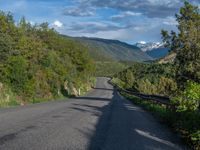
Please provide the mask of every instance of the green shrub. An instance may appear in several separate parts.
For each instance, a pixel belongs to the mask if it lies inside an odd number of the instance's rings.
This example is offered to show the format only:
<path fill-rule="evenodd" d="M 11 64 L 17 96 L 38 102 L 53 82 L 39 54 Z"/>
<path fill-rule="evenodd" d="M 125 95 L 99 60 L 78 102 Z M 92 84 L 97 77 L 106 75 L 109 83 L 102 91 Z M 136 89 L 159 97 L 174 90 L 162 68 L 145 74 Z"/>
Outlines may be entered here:
<path fill-rule="evenodd" d="M 28 71 L 27 73 L 28 64 L 26 60 L 26 59 L 21 56 L 12 56 L 14 57 L 10 57 L 8 61 L 9 62 L 7 78 L 9 79 L 9 83 L 12 88 L 13 91 L 17 93 L 25 93 L 26 91 L 26 85 L 28 82 Z"/>
<path fill-rule="evenodd" d="M 124 88 L 125 87 L 125 83 L 119 79 L 117 78 L 112 78 L 111 82 L 113 83 L 111 84 L 118 86 L 120 88 Z"/>
<path fill-rule="evenodd" d="M 195 150 L 199 150 L 200 148 L 200 130 L 196 131 L 195 133 L 191 134 L 191 136 L 192 144 L 195 145 Z"/>
<path fill-rule="evenodd" d="M 125 83 L 124 88 L 147 94 L 153 94 L 169 96 L 174 95 L 177 89 L 177 84 L 175 80 L 174 81 L 175 75 L 175 68 L 173 65 L 169 64 L 157 64 L 151 63 L 153 64 L 137 63 L 133 63 L 133 65 L 129 68 L 114 75 L 114 77 L 119 79 L 120 80 Z"/>
<path fill-rule="evenodd" d="M 19 105 L 19 102 L 16 98 L 16 96 L 9 87 L 1 83 L 0 84 L 0 107 L 7 107 L 11 105 Z"/>
<path fill-rule="evenodd" d="M 200 101 L 200 84 L 190 81 L 188 81 L 186 87 L 186 88 L 180 95 L 180 96 L 173 98 L 172 102 L 177 105 L 177 110 L 178 112 L 187 111 L 194 111 L 198 109 Z"/>

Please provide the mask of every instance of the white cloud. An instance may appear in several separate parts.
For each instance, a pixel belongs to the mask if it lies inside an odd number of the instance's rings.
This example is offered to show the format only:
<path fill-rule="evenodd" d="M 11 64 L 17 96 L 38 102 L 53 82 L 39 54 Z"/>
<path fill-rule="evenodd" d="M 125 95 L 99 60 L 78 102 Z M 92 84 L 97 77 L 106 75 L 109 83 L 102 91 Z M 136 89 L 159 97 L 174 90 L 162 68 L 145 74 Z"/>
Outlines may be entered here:
<path fill-rule="evenodd" d="M 56 20 L 55 22 L 54 20 L 53 26 L 59 28 L 63 27 L 63 23 L 58 20 Z"/>
<path fill-rule="evenodd" d="M 121 26 L 117 24 L 115 24 L 111 22 L 105 22 L 101 21 L 103 22 L 87 21 L 89 22 L 73 22 L 68 28 L 68 30 L 75 31 L 75 32 L 88 33 L 96 33 L 102 31 L 114 31 L 125 28 L 124 26 Z"/>
<path fill-rule="evenodd" d="M 135 16 L 139 16 L 143 14 L 141 13 L 129 11 L 127 11 L 122 13 L 121 13 L 117 15 L 112 16 L 111 18 L 114 19 L 119 19 L 127 17 Z"/>
<path fill-rule="evenodd" d="M 129 16 L 139 16 L 143 13 L 131 12 L 133 11 L 128 11 L 124 13 L 125 17 L 126 15 Z"/>
<path fill-rule="evenodd" d="M 69 7 L 65 8 L 63 14 L 67 16 L 82 17 L 94 16 L 95 15 L 94 10 L 94 9 L 87 6 L 82 5 L 84 6 L 74 7 Z"/>
<path fill-rule="evenodd" d="M 178 25 L 178 23 L 174 17 L 168 17 L 164 19 L 163 24 L 168 25 L 175 26 L 173 25 Z"/>

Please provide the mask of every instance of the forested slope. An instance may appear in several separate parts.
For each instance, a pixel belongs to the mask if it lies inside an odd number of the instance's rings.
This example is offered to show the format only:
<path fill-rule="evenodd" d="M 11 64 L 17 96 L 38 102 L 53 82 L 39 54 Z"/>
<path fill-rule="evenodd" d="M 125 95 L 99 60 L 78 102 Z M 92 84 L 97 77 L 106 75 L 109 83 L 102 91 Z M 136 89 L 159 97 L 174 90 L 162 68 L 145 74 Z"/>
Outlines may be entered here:
<path fill-rule="evenodd" d="M 83 38 L 74 38 L 78 41 L 79 41 L 88 47 L 89 52 L 92 58 L 93 58 L 98 61 L 102 61 L 103 60 L 108 61 L 112 60 L 117 61 L 137 61 L 141 62 L 144 61 L 151 60 L 153 59 L 149 56 L 139 48 L 133 45 L 130 45 L 126 43 L 116 40 L 112 40 L 96 38 L 87 38 L 81 37 Z"/>
<path fill-rule="evenodd" d="M 87 90 L 91 83 L 91 78 L 94 72 L 94 64 L 88 53 L 87 49 L 81 44 L 75 41 L 61 37 L 55 30 L 48 27 L 48 23 L 44 23 L 32 26 L 23 17 L 20 22 L 16 25 L 12 15 L 9 13 L 0 12 L 0 105 L 8 105 L 12 103 L 18 104 L 22 104 L 30 102 L 36 102 L 39 100 L 48 100 L 54 98 L 61 97 L 65 95 L 78 95 L 78 89 L 82 92 Z"/>

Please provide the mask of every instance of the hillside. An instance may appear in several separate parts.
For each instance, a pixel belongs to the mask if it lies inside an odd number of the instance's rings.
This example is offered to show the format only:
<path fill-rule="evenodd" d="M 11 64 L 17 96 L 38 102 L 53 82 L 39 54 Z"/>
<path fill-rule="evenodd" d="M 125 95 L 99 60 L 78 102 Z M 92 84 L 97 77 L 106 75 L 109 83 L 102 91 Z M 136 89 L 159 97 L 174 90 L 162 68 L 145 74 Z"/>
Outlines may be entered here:
<path fill-rule="evenodd" d="M 76 41 L 61 37 L 55 30 L 48 28 L 48 23 L 43 23 L 36 26 L 33 26 L 23 18 L 20 20 L 19 25 L 15 25 L 12 15 L 1 12 L 0 15 L 0 56 L 0 107 L 5 107 L 11 105 L 16 105 L 20 104 L 23 105 L 29 103 L 35 103 L 41 101 L 45 101 L 66 96 L 77 95 L 87 91 L 91 85 L 94 72 L 95 65 L 90 57 L 86 48 Z"/>
<path fill-rule="evenodd" d="M 174 53 L 171 53 L 164 57 L 159 60 L 158 63 L 160 64 L 173 63 L 176 57 L 176 53 L 172 52 Z"/>
<path fill-rule="evenodd" d="M 91 57 L 98 61 L 107 60 L 105 61 L 115 60 L 120 61 L 118 60 L 127 61 L 144 61 L 151 60 L 153 59 L 144 52 L 140 50 L 141 49 L 137 47 L 117 40 L 112 40 L 104 39 L 94 38 L 76 37 L 78 38 L 74 38 L 79 41 L 83 44 L 87 46 Z"/>

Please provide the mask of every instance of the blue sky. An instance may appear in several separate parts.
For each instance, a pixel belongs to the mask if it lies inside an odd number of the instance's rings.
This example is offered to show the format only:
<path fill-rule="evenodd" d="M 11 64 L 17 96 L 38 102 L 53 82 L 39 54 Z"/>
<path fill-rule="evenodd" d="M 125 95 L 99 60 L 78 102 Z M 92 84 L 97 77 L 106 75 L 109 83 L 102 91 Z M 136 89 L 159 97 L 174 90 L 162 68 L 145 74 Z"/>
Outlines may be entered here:
<path fill-rule="evenodd" d="M 140 41 L 153 42 L 157 42 L 161 41 L 160 30 L 164 28 L 164 29 L 171 30 L 171 29 L 176 30 L 176 21 L 174 15 L 183 4 L 183 0 L 5 0 L 0 0 L 0 10 L 12 12 L 15 18 L 16 22 L 23 16 L 25 16 L 27 20 L 33 24 L 45 22 L 49 22 L 50 26 L 55 28 L 60 33 L 72 36 L 81 36 L 96 37 L 110 39 L 115 39 L 123 41 L 130 43 L 134 43 Z M 191 0 L 189 1 L 200 6 L 199 0 Z"/>

